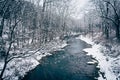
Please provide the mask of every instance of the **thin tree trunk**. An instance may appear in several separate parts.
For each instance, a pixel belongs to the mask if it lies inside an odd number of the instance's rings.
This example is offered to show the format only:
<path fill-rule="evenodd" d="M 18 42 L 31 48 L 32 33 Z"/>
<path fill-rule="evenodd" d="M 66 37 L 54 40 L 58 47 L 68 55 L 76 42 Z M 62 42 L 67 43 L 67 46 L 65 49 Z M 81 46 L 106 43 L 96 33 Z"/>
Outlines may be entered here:
<path fill-rule="evenodd" d="M 4 24 L 4 16 L 1 22 L 0 29 L 0 37 L 2 37 L 3 30 Z"/>
<path fill-rule="evenodd" d="M 119 26 L 120 25 L 116 26 L 116 36 L 118 40 L 120 36 L 119 35 Z"/>
<path fill-rule="evenodd" d="M 7 66 L 7 62 L 5 61 L 2 71 L 0 75 L 0 80 L 3 80 L 3 78 L 2 78 L 4 73 Z"/>

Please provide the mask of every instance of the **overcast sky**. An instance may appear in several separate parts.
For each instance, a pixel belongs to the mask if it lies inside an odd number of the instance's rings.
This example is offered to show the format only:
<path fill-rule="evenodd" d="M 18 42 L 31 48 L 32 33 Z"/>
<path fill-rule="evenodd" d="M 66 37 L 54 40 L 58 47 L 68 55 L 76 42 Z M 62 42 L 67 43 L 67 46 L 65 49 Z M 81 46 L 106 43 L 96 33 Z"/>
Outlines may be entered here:
<path fill-rule="evenodd" d="M 90 5 L 89 0 L 71 0 L 72 2 L 71 3 L 72 7 L 70 8 L 74 11 L 71 12 L 73 12 L 72 17 L 74 18 L 78 18 L 78 19 L 82 17 L 82 16 L 86 10 L 86 9 L 90 7 L 89 5 L 89 3 Z M 40 0 L 38 0 L 27 0 L 30 1 L 34 1 L 32 2 L 36 1 L 36 2 Z M 40 1 L 41 5 L 43 0 L 41 0 Z"/>
<path fill-rule="evenodd" d="M 79 19 L 80 18 L 81 18 L 84 13 L 86 10 L 86 9 L 90 7 L 89 4 L 89 0 L 73 0 L 72 3 L 74 12 L 75 12 L 72 16 Z"/>

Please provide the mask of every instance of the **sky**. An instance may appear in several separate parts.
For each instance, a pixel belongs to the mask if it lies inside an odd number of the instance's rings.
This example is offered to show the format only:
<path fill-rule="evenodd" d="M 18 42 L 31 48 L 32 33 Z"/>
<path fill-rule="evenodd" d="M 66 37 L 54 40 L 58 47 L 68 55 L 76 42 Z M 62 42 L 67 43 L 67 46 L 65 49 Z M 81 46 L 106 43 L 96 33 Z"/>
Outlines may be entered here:
<path fill-rule="evenodd" d="M 80 8 L 81 8 L 85 7 L 89 0 L 73 0 L 73 4 L 74 2 L 76 6 Z"/>
<path fill-rule="evenodd" d="M 72 3 L 73 9 L 74 11 L 72 12 L 74 12 L 72 16 L 74 18 L 78 18 L 78 19 L 82 17 L 85 11 L 86 13 L 86 9 L 90 8 L 89 7 L 89 0 L 73 0 Z"/>
<path fill-rule="evenodd" d="M 82 18 L 83 14 L 87 11 L 85 10 L 90 7 L 89 4 L 89 0 L 71 0 L 71 10 L 72 14 L 71 17 L 78 19 Z M 40 2 L 42 6 L 42 1 L 44 0 L 40 0 L 41 1 Z M 33 1 L 34 3 L 34 0 L 27 0 L 29 1 Z M 39 0 L 35 0 L 36 2 L 39 1 Z"/>

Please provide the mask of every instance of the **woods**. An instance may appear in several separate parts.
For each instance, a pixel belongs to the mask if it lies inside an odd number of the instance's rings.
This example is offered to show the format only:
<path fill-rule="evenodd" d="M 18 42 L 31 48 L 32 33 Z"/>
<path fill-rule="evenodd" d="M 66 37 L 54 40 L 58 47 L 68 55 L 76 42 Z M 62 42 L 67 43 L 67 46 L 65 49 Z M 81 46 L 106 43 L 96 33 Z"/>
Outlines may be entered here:
<path fill-rule="evenodd" d="M 56 0 L 42 0 L 44 1 L 39 0 L 36 2 L 37 1 L 33 1 L 15 0 L 1 0 L 0 3 L 0 57 L 4 62 L 4 64 L 2 70 L 0 74 L 0 80 L 3 80 L 4 78 L 3 76 L 8 63 L 12 60 L 16 58 L 28 57 L 29 56 L 35 54 L 29 54 L 29 49 L 40 49 L 38 48 L 46 43 L 50 42 L 56 38 L 66 34 L 67 33 L 66 30 L 68 30 L 66 18 L 67 20 L 69 17 L 69 13 L 68 15 L 69 10 L 69 6 L 68 5 L 70 1 L 66 0 L 60 0 L 62 1 Z M 26 50 L 27 48 L 27 52 Z"/>
<path fill-rule="evenodd" d="M 91 19 L 92 23 L 95 24 L 97 25 L 94 26 L 94 28 L 96 27 L 100 27 L 97 29 L 101 29 L 101 30 L 107 39 L 112 35 L 116 35 L 115 36 L 119 41 L 120 33 L 120 26 L 119 28 L 120 24 L 120 14 L 119 16 L 120 8 L 119 10 L 120 5 L 119 7 L 120 1 L 118 0 L 91 0 L 92 4 L 93 6 L 94 4 L 94 8 L 91 9 L 91 11 L 89 11 L 87 15 L 89 16 L 87 17 L 85 18 L 90 18 L 88 17 L 92 18 L 90 19 L 95 18 L 98 20 L 92 20 Z M 96 24 L 96 23 L 96 21 L 100 22 L 98 23 Z M 90 14 L 93 16 L 88 15 Z M 86 23 L 88 24 L 91 22 Z"/>
<path fill-rule="evenodd" d="M 33 69 L 38 65 L 41 63 L 42 58 L 47 56 L 48 55 L 52 55 L 51 52 L 52 52 L 63 49 L 68 50 L 64 47 L 67 45 L 69 46 L 71 45 L 73 46 L 69 48 L 70 56 L 70 60 L 71 58 L 71 54 L 75 55 L 75 59 L 77 57 L 77 53 L 72 53 L 75 49 L 79 51 L 78 53 L 81 53 L 81 50 L 79 48 L 83 47 L 87 42 L 85 38 L 84 37 L 89 35 L 90 38 L 91 36 L 94 42 L 98 44 L 100 43 L 105 44 L 103 48 L 108 50 L 105 52 L 105 51 L 100 49 L 100 50 L 106 53 L 105 55 L 119 56 L 119 52 L 120 52 L 116 47 L 116 45 L 119 49 L 120 33 L 120 0 L 0 0 L 0 80 L 22 80 L 26 73 Z M 105 61 L 107 64 L 108 59 L 106 57 Z M 93 53 L 102 53 L 98 51 L 96 52 Z M 91 46 L 95 46 L 96 47 L 96 45 L 91 44 Z M 65 57 L 63 56 L 62 55 L 61 60 Z M 95 48 L 95 49 L 99 50 L 99 49 Z M 94 50 L 94 47 L 93 48 L 92 50 Z M 104 58 L 104 56 L 101 57 Z M 68 62 L 70 62 L 69 59 Z M 88 42 L 89 44 L 89 39 Z M 105 72 L 100 72 L 103 73 Z"/>

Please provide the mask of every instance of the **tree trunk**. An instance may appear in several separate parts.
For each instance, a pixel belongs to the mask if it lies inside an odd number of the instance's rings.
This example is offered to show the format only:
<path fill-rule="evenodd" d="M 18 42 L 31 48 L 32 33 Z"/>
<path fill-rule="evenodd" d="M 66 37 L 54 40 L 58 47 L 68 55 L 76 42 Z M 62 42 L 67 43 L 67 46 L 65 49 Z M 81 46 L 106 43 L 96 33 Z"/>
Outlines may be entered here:
<path fill-rule="evenodd" d="M 119 35 L 119 25 L 117 25 L 116 28 L 116 36 L 118 40 L 120 36 Z"/>
<path fill-rule="evenodd" d="M 4 66 L 0 75 L 0 80 L 3 80 L 3 78 L 2 78 L 6 68 L 7 64 L 7 62 L 5 60 Z"/>
<path fill-rule="evenodd" d="M 109 39 L 109 30 L 110 29 L 106 28 L 106 38 Z"/>
<path fill-rule="evenodd" d="M 105 27 L 104 31 L 105 30 L 104 32 L 106 39 L 109 39 L 109 25 L 106 20 Z"/>
<path fill-rule="evenodd" d="M 1 22 L 0 29 L 0 37 L 2 37 L 3 30 L 4 24 L 4 17 Z"/>

